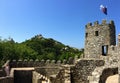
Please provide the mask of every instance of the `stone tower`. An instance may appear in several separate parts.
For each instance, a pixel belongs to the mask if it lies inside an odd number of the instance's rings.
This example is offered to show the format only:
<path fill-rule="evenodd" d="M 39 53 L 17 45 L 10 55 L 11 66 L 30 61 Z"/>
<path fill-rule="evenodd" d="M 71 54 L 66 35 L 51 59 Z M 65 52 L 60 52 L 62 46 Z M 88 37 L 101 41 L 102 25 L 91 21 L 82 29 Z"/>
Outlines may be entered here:
<path fill-rule="evenodd" d="M 103 20 L 101 24 L 98 23 L 98 21 L 94 22 L 93 26 L 92 23 L 88 23 L 86 26 L 85 39 L 85 51 L 84 49 L 85 58 L 100 58 L 101 55 L 106 56 L 107 56 L 108 51 L 108 47 L 111 45 L 116 45 L 115 29 L 114 21 L 111 20 L 108 24 L 106 21 L 107 20 Z"/>
<path fill-rule="evenodd" d="M 120 33 L 118 36 L 118 47 L 120 47 Z"/>

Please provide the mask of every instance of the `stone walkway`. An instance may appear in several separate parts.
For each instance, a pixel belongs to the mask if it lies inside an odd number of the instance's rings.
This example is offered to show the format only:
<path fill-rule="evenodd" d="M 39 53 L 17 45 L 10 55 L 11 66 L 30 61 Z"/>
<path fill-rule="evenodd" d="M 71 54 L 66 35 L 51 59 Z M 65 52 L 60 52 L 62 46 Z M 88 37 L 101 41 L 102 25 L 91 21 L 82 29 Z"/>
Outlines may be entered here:
<path fill-rule="evenodd" d="M 118 83 L 118 81 L 119 75 L 117 74 L 115 75 L 109 76 L 106 81 L 106 83 Z"/>

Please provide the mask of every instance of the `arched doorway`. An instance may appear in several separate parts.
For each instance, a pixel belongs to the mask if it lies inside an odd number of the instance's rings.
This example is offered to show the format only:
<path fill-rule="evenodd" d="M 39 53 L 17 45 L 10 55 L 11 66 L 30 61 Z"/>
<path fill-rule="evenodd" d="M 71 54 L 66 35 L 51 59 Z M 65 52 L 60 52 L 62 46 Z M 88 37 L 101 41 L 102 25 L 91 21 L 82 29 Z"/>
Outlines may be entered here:
<path fill-rule="evenodd" d="M 110 76 L 118 74 L 118 68 L 106 68 L 108 69 L 104 69 L 101 76 L 100 77 L 99 83 L 106 83 L 107 78 Z"/>

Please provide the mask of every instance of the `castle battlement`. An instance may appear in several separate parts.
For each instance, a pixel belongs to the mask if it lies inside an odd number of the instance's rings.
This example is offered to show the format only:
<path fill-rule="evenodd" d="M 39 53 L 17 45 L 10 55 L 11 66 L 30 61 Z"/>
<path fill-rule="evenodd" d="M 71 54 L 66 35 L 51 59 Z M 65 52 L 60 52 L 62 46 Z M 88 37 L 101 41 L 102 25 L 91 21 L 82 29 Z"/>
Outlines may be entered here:
<path fill-rule="evenodd" d="M 95 26 L 99 26 L 104 25 L 102 26 L 106 25 L 110 25 L 114 26 L 114 21 L 112 20 L 109 22 L 105 21 L 107 20 L 102 20 L 102 23 L 100 25 L 98 21 L 96 21 L 93 23 L 91 23 L 91 22 L 86 25 L 86 28 L 94 27 Z"/>
<path fill-rule="evenodd" d="M 68 60 L 64 59 L 63 61 L 59 60 L 55 61 L 57 60 L 48 60 L 50 59 L 46 60 L 42 59 L 43 60 L 37 60 L 39 59 L 34 60 L 30 59 L 30 60 L 25 59 L 23 60 L 13 60 L 9 62 L 11 68 L 20 67 L 36 67 L 40 66 L 38 67 L 52 66 L 58 66 L 68 64 L 74 64 L 74 63 L 76 59 L 76 55 L 73 59 L 73 57 L 70 57 Z M 78 57 L 77 56 L 77 58 L 78 58 Z"/>

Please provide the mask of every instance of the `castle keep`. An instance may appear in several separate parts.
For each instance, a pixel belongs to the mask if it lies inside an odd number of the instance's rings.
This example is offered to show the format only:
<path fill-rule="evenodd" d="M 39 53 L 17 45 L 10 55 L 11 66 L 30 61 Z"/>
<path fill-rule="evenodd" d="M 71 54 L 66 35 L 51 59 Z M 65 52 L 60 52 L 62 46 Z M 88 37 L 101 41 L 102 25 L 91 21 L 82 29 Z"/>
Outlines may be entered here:
<path fill-rule="evenodd" d="M 92 24 L 93 23 L 89 23 L 84 27 L 86 28 L 85 35 L 85 45 L 83 57 L 79 58 L 77 57 L 71 58 L 70 57 L 68 61 L 65 60 L 63 61 L 58 60 L 60 61 L 51 60 L 53 61 L 47 60 L 48 61 L 43 60 L 39 61 L 40 60 L 34 60 L 36 61 L 31 60 L 27 61 L 28 60 L 20 60 L 16 61 L 16 60 L 11 61 L 7 61 L 6 64 L 9 64 L 10 68 L 10 75 L 8 76 L 6 76 L 6 71 L 5 73 L 4 68 L 0 70 L 0 83 L 111 83 L 120 83 L 120 76 L 119 78 L 120 72 L 120 33 L 117 38 L 118 43 L 116 45 L 116 37 L 115 26 L 114 21 L 110 21 L 109 23 L 105 20 L 103 20 L 99 25 L 98 21 L 97 21 Z M 113 82 L 109 78 L 112 76 L 116 76 L 116 77 Z"/>
<path fill-rule="evenodd" d="M 113 21 L 110 21 L 110 23 L 107 23 L 105 19 L 103 22 L 102 20 L 102 24 L 99 24 L 98 21 L 94 22 L 93 26 L 92 23 L 88 23 L 86 26 L 86 31 L 85 36 L 86 34 L 85 39 L 85 57 L 88 58 L 100 58 L 101 55 L 106 56 L 108 53 L 108 47 L 112 45 L 116 45 L 115 29 L 115 26 Z"/>

